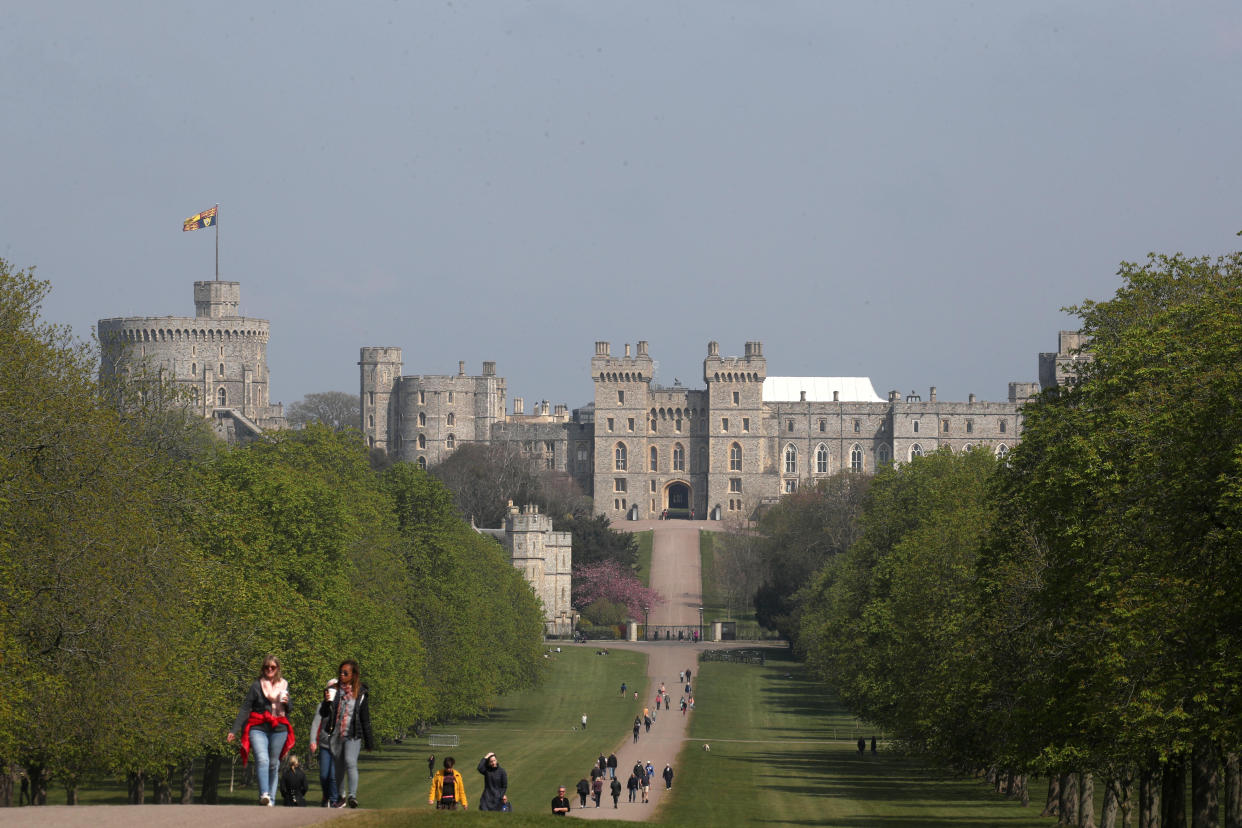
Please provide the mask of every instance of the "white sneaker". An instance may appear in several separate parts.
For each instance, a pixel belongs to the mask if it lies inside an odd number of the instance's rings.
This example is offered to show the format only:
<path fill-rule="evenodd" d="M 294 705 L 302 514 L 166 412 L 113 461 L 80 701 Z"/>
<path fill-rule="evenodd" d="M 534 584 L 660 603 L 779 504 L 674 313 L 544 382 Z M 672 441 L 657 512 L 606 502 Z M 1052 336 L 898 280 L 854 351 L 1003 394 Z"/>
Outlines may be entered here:
<path fill-rule="evenodd" d="M 272 806 L 272 801 L 268 794 L 261 794 L 259 801 L 261 806 Z"/>
<path fill-rule="evenodd" d="M 275 805 L 274 800 L 270 800 L 266 803 L 268 807 L 274 807 Z"/>

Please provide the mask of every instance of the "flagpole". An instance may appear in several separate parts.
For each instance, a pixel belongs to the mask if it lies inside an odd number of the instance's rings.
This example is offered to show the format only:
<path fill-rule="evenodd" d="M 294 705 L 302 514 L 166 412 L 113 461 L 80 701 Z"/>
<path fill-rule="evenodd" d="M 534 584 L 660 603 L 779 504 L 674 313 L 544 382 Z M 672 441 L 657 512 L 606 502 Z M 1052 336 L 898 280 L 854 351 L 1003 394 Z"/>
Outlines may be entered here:
<path fill-rule="evenodd" d="M 219 222 L 218 203 L 214 206 L 216 207 L 215 226 L 216 234 L 215 245 L 216 249 L 215 254 L 215 280 L 219 282 Z"/>

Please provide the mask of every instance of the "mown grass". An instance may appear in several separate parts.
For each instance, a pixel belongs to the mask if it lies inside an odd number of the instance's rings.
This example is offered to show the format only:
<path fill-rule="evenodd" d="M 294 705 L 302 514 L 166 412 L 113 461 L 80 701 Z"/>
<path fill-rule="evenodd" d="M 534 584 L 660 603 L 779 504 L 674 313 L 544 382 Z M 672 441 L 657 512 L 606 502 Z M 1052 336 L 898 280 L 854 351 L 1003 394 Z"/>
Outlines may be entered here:
<path fill-rule="evenodd" d="M 495 752 L 509 775 L 509 796 L 517 813 L 544 813 L 559 784 L 571 788 L 589 769 L 601 751 L 608 755 L 623 740 L 641 703 L 632 697 L 636 688 L 646 697 L 646 657 L 633 651 L 611 650 L 608 656 L 595 655 L 608 642 L 592 642 L 585 645 L 561 645 L 562 652 L 551 656 L 554 662 L 543 687 L 505 696 L 487 718 L 435 727 L 435 732 L 457 734 L 461 745 L 457 749 L 432 751 L 424 741 L 385 747 L 383 751 L 361 758 L 359 799 L 366 808 L 411 808 L 428 811 L 427 756 L 434 751 L 439 767 L 445 755 L 453 755 L 464 778 L 472 811 L 483 785 L 476 764 L 488 752 Z M 581 714 L 588 714 L 588 730 L 580 730 Z M 618 691 L 623 680 L 630 689 L 623 698 Z"/>
<path fill-rule="evenodd" d="M 636 574 L 644 585 L 650 587 L 650 581 L 653 541 L 653 531 L 649 530 L 633 534 L 637 543 L 636 566 Z"/>

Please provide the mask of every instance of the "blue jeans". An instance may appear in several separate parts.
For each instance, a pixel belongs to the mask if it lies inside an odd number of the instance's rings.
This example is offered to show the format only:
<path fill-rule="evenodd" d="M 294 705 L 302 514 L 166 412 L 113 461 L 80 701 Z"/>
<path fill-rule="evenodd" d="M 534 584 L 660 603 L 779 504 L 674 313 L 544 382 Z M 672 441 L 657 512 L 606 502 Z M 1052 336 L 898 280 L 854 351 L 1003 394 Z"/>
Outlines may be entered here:
<path fill-rule="evenodd" d="M 319 743 L 318 754 L 320 781 L 324 799 L 329 802 L 335 802 L 338 798 L 333 769 L 333 756 L 327 742 Z"/>
<path fill-rule="evenodd" d="M 356 796 L 358 784 L 358 772 L 357 763 L 363 740 L 359 738 L 339 740 L 334 737 L 331 744 L 333 756 L 333 772 L 336 788 L 340 798 L 348 796 Z"/>
<path fill-rule="evenodd" d="M 249 732 L 251 752 L 256 764 L 256 775 L 261 796 L 266 795 L 270 797 L 274 796 L 278 789 L 278 780 L 280 765 L 280 755 L 288 736 L 287 731 L 283 729 L 270 734 L 258 727 L 252 727 Z"/>

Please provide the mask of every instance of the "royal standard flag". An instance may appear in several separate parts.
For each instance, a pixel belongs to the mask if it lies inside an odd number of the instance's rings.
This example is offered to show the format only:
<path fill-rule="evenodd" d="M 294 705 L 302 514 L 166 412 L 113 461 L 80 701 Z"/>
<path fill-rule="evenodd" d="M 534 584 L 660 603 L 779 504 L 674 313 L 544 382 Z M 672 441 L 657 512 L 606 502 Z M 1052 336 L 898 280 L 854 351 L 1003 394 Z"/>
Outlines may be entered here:
<path fill-rule="evenodd" d="M 216 222 L 217 213 L 218 207 L 214 206 L 208 210 L 199 213 L 184 220 L 183 227 L 183 231 L 189 231 L 208 227 Z"/>

